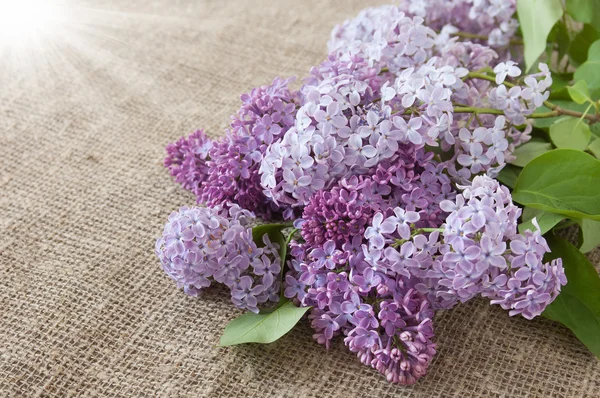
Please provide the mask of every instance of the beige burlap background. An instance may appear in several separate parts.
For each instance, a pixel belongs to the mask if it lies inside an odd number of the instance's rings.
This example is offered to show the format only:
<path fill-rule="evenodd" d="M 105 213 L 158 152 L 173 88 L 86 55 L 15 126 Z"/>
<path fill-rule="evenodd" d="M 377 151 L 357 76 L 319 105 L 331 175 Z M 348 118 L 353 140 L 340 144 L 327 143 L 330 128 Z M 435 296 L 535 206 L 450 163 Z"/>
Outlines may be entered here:
<path fill-rule="evenodd" d="M 379 374 L 363 365 L 339 343 L 328 352 L 313 341 L 306 321 L 275 344 L 214 348 L 227 322 L 238 314 L 223 291 L 211 290 L 200 299 L 188 298 L 163 274 L 153 253 L 154 242 L 171 210 L 193 202 L 192 196 L 177 187 L 161 164 L 166 143 L 203 126 L 213 135 L 220 135 L 238 104 L 239 95 L 254 86 L 269 83 L 274 76 L 305 75 L 310 66 L 324 59 L 330 28 L 367 6 L 366 2 L 282 1 L 108 1 L 95 1 L 94 21 L 69 43 L 44 52 L 53 62 L 37 61 L 38 69 L 14 68 L 14 60 L 0 58 L 0 386 L 0 397 L 128 397 L 132 396 L 215 397 L 567 397 L 600 396 L 600 364 L 567 329 L 542 319 L 530 322 L 520 318 L 509 318 L 504 311 L 478 300 L 435 317 L 439 352 L 427 377 L 410 389 L 388 384 Z"/>

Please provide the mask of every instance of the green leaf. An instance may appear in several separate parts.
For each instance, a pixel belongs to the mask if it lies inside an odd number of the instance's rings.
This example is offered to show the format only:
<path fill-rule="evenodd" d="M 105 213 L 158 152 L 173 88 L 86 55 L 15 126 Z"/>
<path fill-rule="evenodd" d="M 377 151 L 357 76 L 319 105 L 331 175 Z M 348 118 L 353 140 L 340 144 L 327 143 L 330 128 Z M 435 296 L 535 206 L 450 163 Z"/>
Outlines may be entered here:
<path fill-rule="evenodd" d="M 522 233 L 527 230 L 535 231 L 536 229 L 532 221 L 534 217 L 540 227 L 541 233 L 544 234 L 550 230 L 562 220 L 565 218 L 563 215 L 553 213 L 533 208 L 525 207 L 522 214 L 522 219 L 523 221 L 518 227 L 519 232 Z"/>
<path fill-rule="evenodd" d="M 571 98 L 567 90 L 568 85 L 572 79 L 572 74 L 560 74 L 552 73 L 552 77 L 553 81 L 550 90 L 550 94 L 549 99 L 556 101 L 557 100 L 565 100 L 570 102 Z M 587 48 L 585 51 L 587 52 Z"/>
<path fill-rule="evenodd" d="M 522 169 L 518 167 L 511 165 L 506 165 L 499 173 L 496 178 L 504 185 L 510 188 L 514 188 L 519 174 Z"/>
<path fill-rule="evenodd" d="M 554 124 L 550 126 L 550 136 L 552 141 L 557 148 L 562 148 L 575 149 L 583 151 L 587 146 L 591 137 L 591 132 L 588 124 L 578 118 L 570 117 L 564 117 L 557 120 Z"/>
<path fill-rule="evenodd" d="M 514 154 L 516 156 L 516 160 L 512 161 L 511 164 L 516 166 L 523 167 L 529 163 L 532 160 L 538 156 L 549 151 L 553 148 L 551 144 L 541 139 L 536 138 L 532 138 L 531 140 L 519 146 L 515 149 Z"/>
<path fill-rule="evenodd" d="M 590 127 L 591 130 L 593 135 L 597 138 L 600 138 L 600 123 L 593 123 Z"/>
<path fill-rule="evenodd" d="M 546 238 L 551 250 L 546 259 L 547 260 L 561 257 L 568 282 L 563 286 L 559 295 L 546 309 L 542 315 L 547 318 L 561 323 L 568 327 L 587 348 L 596 356 L 600 358 L 600 279 L 594 267 L 580 251 L 565 240 L 555 236 L 551 235 Z"/>
<path fill-rule="evenodd" d="M 580 220 L 581 234 L 582 242 L 579 250 L 584 253 L 590 252 L 597 247 L 600 243 L 600 222 L 588 219 Z"/>
<path fill-rule="evenodd" d="M 600 161 L 585 152 L 569 149 L 556 149 L 540 156 L 531 161 L 521 172 L 513 192 L 513 199 L 523 205 L 551 212 L 562 214 L 572 218 L 588 218 L 600 221 Z"/>
<path fill-rule="evenodd" d="M 252 228 L 252 234 L 254 243 L 259 247 L 264 246 L 263 238 L 266 233 L 271 241 L 271 242 L 279 244 L 279 252 L 282 266 L 283 266 L 287 252 L 287 246 L 286 241 L 281 231 L 286 228 L 291 226 L 287 224 L 262 224 Z"/>
<path fill-rule="evenodd" d="M 275 310 L 257 314 L 250 312 L 244 314 L 230 322 L 227 326 L 220 340 L 219 346 L 229 346 L 246 343 L 258 343 L 267 344 L 275 341 L 287 333 L 295 326 L 310 307 L 297 307 L 291 302 L 287 300 L 283 300 Z"/>
<path fill-rule="evenodd" d="M 584 63 L 588 57 L 588 52 L 590 47 L 596 40 L 600 39 L 600 35 L 592 26 L 585 24 L 583 28 L 573 39 L 570 43 L 569 47 L 568 52 L 571 58 L 572 64 L 573 62 L 577 65 Z"/>
<path fill-rule="evenodd" d="M 587 149 L 597 158 L 600 158 L 600 139 L 596 138 L 593 138 Z"/>
<path fill-rule="evenodd" d="M 578 104 L 572 101 L 557 100 L 552 102 L 555 104 L 564 109 L 572 110 L 580 112 L 585 112 L 587 106 L 584 104 Z M 551 126 L 560 117 L 556 116 L 558 117 L 548 118 L 535 119 L 535 126 L 538 128 L 547 128 Z M 547 112 L 551 110 L 544 106 L 536 109 L 536 112 Z"/>
<path fill-rule="evenodd" d="M 567 89 L 571 97 L 576 103 L 581 104 L 588 102 L 593 102 L 590 97 L 590 94 L 586 82 L 583 80 L 581 80 L 576 82 L 573 86 L 567 87 Z"/>
<path fill-rule="evenodd" d="M 534 63 L 545 50 L 548 35 L 557 21 L 559 21 L 563 14 L 562 0 L 525 0 L 517 2 L 517 9 L 520 25 L 524 40 L 524 45 L 526 69 L 529 70 Z"/>
<path fill-rule="evenodd" d="M 551 58 L 554 51 L 556 48 L 557 52 L 558 59 L 562 59 L 568 52 L 571 42 L 571 37 L 569 33 L 569 29 L 565 25 L 562 20 L 555 24 L 548 37 L 547 40 L 548 43 L 555 43 L 557 46 L 547 46 L 546 50 L 548 58 Z"/>
<path fill-rule="evenodd" d="M 581 65 L 579 67 L 575 72 L 574 77 L 577 80 L 584 80 L 587 82 L 588 88 L 595 89 L 600 87 L 600 73 L 597 72 L 600 68 L 600 40 L 597 40 L 589 47 L 587 61 Z"/>
<path fill-rule="evenodd" d="M 567 11 L 576 21 L 586 23 L 594 23 L 597 27 L 597 23 L 600 23 L 600 0 L 566 0 L 566 7 Z"/>

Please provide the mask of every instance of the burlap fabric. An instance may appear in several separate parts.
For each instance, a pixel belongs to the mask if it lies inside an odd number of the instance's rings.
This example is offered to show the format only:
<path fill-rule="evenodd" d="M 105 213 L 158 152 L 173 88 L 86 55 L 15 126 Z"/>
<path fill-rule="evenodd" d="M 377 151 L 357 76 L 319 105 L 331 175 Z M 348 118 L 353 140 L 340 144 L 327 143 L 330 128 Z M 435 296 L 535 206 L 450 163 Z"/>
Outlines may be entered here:
<path fill-rule="evenodd" d="M 340 342 L 329 352 L 313 341 L 306 321 L 275 344 L 215 348 L 221 333 L 228 321 L 239 314 L 223 291 L 214 288 L 200 299 L 188 298 L 161 271 L 152 250 L 169 212 L 184 204 L 193 204 L 193 197 L 175 185 L 161 164 L 165 144 L 202 126 L 215 136 L 221 133 L 238 105 L 239 95 L 254 86 L 269 83 L 274 76 L 305 75 L 310 66 L 323 60 L 330 28 L 369 4 L 362 2 L 329 3 L 321 1 L 199 2 L 194 0 L 139 2 L 113 0 L 94 3 L 97 20 L 78 44 L 31 77 L 29 68 L 17 71 L 1 58 L 0 119 L 0 396 L 5 397 L 356 397 L 370 396 L 443 397 L 600 397 L 600 364 L 567 329 L 542 319 L 531 321 L 508 317 L 505 311 L 477 300 L 435 317 L 439 352 L 427 377 L 410 389 L 389 384 L 376 372 L 364 366 Z"/>

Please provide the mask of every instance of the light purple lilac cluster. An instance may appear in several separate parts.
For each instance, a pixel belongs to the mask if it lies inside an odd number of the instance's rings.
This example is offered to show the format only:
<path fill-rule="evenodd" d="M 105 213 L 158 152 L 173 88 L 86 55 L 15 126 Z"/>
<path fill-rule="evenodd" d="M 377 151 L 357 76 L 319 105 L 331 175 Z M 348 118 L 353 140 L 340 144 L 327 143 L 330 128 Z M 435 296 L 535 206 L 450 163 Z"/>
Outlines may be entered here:
<path fill-rule="evenodd" d="M 222 206 L 206 207 L 183 207 L 170 215 L 162 236 L 157 240 L 155 251 L 160 260 L 166 274 L 176 281 L 179 288 L 183 288 L 188 295 L 195 296 L 214 282 L 221 283 L 231 289 L 232 302 L 239 308 L 258 312 L 258 305 L 270 301 L 277 302 L 279 298 L 281 264 L 277 244 L 270 241 L 267 234 L 263 235 L 262 248 L 253 241 L 251 224 L 256 221 L 254 214 L 234 204 L 228 204 L 227 209 Z"/>
<path fill-rule="evenodd" d="M 292 80 L 277 79 L 242 96 L 242 104 L 224 138 L 212 142 L 200 131 L 169 146 L 165 163 L 178 183 L 195 194 L 198 202 L 209 207 L 184 208 L 171 215 L 156 250 L 165 271 L 189 294 L 194 295 L 214 281 L 230 286 L 235 306 L 257 312 L 266 301 L 277 301 L 280 290 L 298 305 L 311 307 L 309 317 L 316 341 L 329 347 L 335 336 L 342 336 L 347 347 L 363 362 L 385 375 L 392 383 L 411 384 L 424 375 L 436 350 L 433 329 L 433 312 L 479 296 L 528 319 L 538 316 L 560 291 L 566 281 L 560 258 L 549 263 L 542 261 L 549 249 L 539 230 L 517 233 L 520 209 L 513 204 L 508 190 L 492 178 L 513 158 L 514 147 L 528 141 L 533 124 L 526 117 L 547 98 L 551 79 L 547 67 L 540 63 L 539 72 L 523 77 L 517 64 L 507 59 L 497 63 L 498 53 L 484 44 L 483 36 L 505 56 L 508 43 L 515 29 L 515 1 L 461 0 L 450 2 L 415 1 L 367 10 L 333 30 L 328 59 L 313 68 L 297 92 L 288 87 Z M 273 223 L 295 221 L 288 259 L 279 259 L 276 243 L 252 238 L 251 223 L 259 222 L 254 214 Z M 461 40 L 456 29 L 477 35 L 475 41 Z"/>
<path fill-rule="evenodd" d="M 395 14 L 400 12 L 410 17 L 417 17 L 422 18 L 428 27 L 438 32 L 443 31 L 450 34 L 466 33 L 471 39 L 501 51 L 504 55 L 508 55 L 507 49 L 518 27 L 518 21 L 514 18 L 516 10 L 516 0 L 455 0 L 451 1 L 443 0 L 402 0 L 398 6 L 392 5 L 365 9 L 355 18 L 337 26 L 332 32 L 329 43 L 329 50 L 333 51 L 341 46 L 348 47 L 348 43 L 340 44 L 344 40 L 370 41 L 374 38 L 379 39 L 377 28 L 380 21 L 387 22 L 396 18 Z"/>
<path fill-rule="evenodd" d="M 540 72 L 529 75 L 524 78 L 524 84 L 520 85 L 508 84 L 509 88 L 504 83 L 506 76 L 515 77 L 520 76 L 521 72 L 517 65 L 513 61 L 508 61 L 497 64 L 494 69 L 496 76 L 495 82 L 499 85 L 491 89 L 489 93 L 489 102 L 492 107 L 503 111 L 510 122 L 514 125 L 521 125 L 525 123 L 527 116 L 532 114 L 536 109 L 542 106 L 544 102 L 549 98 L 549 89 L 552 84 L 552 80 L 550 71 L 547 65 L 542 63 L 539 64 Z"/>
<path fill-rule="evenodd" d="M 426 295 L 434 309 L 446 309 L 477 296 L 489 297 L 492 304 L 499 304 L 512 315 L 521 314 L 528 319 L 540 315 L 543 310 L 559 293 L 566 280 L 560 259 L 544 264 L 543 255 L 550 251 L 539 230 L 518 234 L 517 225 L 521 210 L 513 204 L 508 189 L 487 176 L 477 176 L 454 200 L 442 200 L 440 207 L 449 214 L 441 228 L 429 230 L 417 227 L 419 214 L 396 208 L 393 215 L 387 217 L 382 213 L 377 213 L 364 235 L 368 242 L 363 251 L 366 258 L 374 259 L 372 266 L 420 280 L 414 287 L 421 293 Z"/>

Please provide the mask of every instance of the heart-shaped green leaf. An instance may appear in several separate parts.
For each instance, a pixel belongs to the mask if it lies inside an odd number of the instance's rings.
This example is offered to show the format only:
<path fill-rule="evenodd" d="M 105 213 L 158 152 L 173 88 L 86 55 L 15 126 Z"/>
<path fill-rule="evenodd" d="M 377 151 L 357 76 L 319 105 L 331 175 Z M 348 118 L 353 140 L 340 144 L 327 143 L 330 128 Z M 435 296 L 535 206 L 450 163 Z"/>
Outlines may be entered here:
<path fill-rule="evenodd" d="M 535 158 L 521 171 L 512 195 L 514 200 L 526 206 L 564 215 L 573 218 L 588 218 L 600 221 L 600 161 L 587 153 L 570 149 L 556 149 Z"/>
<path fill-rule="evenodd" d="M 591 132 L 588 124 L 582 120 L 574 117 L 567 116 L 559 119 L 550 126 L 550 136 L 552 141 L 557 148 L 566 148 L 584 151 L 587 146 L 591 137 Z"/>
<path fill-rule="evenodd" d="M 588 51 L 588 57 L 586 62 L 579 66 L 574 75 L 575 80 L 585 80 L 589 89 L 593 89 L 600 88 L 600 73 L 597 72 L 600 70 L 600 40 L 596 40 L 590 47 Z"/>
<path fill-rule="evenodd" d="M 517 9 L 520 25 L 524 40 L 525 62 L 528 71 L 546 48 L 546 42 L 549 34 L 556 22 L 559 21 L 563 14 L 562 0 L 527 0 L 527 1 L 517 1 Z"/>
<path fill-rule="evenodd" d="M 571 97 L 576 103 L 581 104 L 588 102 L 593 102 L 590 97 L 590 94 L 588 89 L 587 84 L 584 80 L 579 80 L 572 86 L 566 87 Z"/>
<path fill-rule="evenodd" d="M 250 312 L 244 314 L 230 322 L 227 326 L 220 340 L 219 346 L 228 346 L 246 343 L 260 343 L 267 344 L 275 341 L 287 333 L 295 326 L 310 307 L 297 307 L 291 302 L 284 299 L 276 309 L 257 314 Z"/>
<path fill-rule="evenodd" d="M 546 238 L 551 250 L 546 259 L 547 260 L 561 257 L 568 282 L 562 289 L 559 295 L 546 309 L 542 315 L 547 318 L 560 322 L 569 328 L 577 337 L 595 356 L 600 357 L 600 279 L 594 267 L 578 249 L 563 239 L 551 235 Z"/>
<path fill-rule="evenodd" d="M 516 159 L 512 161 L 511 160 L 511 164 L 517 166 L 522 167 L 526 166 L 529 162 L 540 155 L 545 153 L 553 149 L 552 144 L 548 142 L 538 138 L 532 138 L 531 140 L 517 147 L 514 152 Z"/>

